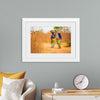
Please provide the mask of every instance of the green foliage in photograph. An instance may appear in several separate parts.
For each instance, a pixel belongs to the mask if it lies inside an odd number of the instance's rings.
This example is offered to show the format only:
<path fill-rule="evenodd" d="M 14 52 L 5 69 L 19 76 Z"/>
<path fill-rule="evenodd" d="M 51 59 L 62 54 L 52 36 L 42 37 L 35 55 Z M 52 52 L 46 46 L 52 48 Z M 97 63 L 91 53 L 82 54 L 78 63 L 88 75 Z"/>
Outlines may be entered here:
<path fill-rule="evenodd" d="M 56 26 L 53 28 L 57 31 L 59 31 L 60 29 L 60 31 L 64 28 L 62 27 Z"/>
<path fill-rule="evenodd" d="M 71 40 L 70 40 L 68 41 L 67 42 L 67 47 L 71 47 Z"/>

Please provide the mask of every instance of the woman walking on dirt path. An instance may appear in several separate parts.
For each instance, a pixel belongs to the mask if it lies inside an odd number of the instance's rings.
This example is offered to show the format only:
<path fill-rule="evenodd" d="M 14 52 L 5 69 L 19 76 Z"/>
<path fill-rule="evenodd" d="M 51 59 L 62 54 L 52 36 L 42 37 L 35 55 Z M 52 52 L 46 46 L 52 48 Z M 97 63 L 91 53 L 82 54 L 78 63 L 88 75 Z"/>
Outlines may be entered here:
<path fill-rule="evenodd" d="M 59 48 L 61 48 L 61 41 L 62 37 L 60 33 L 58 33 L 57 39 L 56 39 L 58 47 Z"/>
<path fill-rule="evenodd" d="M 55 38 L 56 36 L 54 32 L 52 32 L 51 39 L 51 47 L 54 48 L 55 44 Z"/>

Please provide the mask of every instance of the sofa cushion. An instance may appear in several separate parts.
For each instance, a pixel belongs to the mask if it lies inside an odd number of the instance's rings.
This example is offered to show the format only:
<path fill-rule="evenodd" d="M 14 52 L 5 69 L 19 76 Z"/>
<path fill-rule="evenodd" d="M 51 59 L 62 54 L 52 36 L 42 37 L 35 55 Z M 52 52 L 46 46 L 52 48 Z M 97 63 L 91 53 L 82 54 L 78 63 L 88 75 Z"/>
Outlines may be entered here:
<path fill-rule="evenodd" d="M 17 73 L 6 73 L 0 72 L 0 95 L 1 97 L 1 92 L 3 81 L 3 77 L 14 79 L 20 79 L 24 78 L 25 74 L 25 72 Z"/>
<path fill-rule="evenodd" d="M 3 84 L 1 93 L 1 97 L 2 99 L 11 100 L 20 100 L 21 98 L 22 91 L 24 86 L 25 80 L 26 79 L 8 79 L 10 78 L 3 77 Z"/>

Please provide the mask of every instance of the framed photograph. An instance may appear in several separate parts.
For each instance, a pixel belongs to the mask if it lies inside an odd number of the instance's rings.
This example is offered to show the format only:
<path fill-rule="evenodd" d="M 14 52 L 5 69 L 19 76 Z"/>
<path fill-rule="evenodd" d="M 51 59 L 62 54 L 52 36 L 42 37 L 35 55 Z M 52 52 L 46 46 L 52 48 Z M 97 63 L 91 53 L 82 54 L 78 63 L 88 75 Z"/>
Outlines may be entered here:
<path fill-rule="evenodd" d="M 80 62 L 80 19 L 78 18 L 22 18 L 22 61 L 25 62 Z"/>

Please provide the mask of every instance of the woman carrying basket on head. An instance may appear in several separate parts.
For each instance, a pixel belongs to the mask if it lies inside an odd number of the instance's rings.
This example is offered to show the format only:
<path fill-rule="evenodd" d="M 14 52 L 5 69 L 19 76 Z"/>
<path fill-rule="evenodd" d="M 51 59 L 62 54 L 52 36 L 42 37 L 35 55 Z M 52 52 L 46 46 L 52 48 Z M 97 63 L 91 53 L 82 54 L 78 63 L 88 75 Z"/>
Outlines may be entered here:
<path fill-rule="evenodd" d="M 62 37 L 60 33 L 58 33 L 58 35 L 56 39 L 58 47 L 59 48 L 61 48 L 61 41 Z"/>

